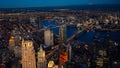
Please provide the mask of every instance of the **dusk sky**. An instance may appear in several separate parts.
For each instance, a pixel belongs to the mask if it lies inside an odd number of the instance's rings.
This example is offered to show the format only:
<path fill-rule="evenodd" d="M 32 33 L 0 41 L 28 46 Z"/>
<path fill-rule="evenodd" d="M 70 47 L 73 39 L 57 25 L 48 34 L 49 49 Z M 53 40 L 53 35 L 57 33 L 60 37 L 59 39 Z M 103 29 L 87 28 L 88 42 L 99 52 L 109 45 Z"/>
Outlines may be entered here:
<path fill-rule="evenodd" d="M 39 7 L 54 6 L 59 6 L 72 5 L 76 5 L 91 4 L 120 4 L 120 0 L 0 0 L 0 8 L 8 8 L 23 7 Z"/>

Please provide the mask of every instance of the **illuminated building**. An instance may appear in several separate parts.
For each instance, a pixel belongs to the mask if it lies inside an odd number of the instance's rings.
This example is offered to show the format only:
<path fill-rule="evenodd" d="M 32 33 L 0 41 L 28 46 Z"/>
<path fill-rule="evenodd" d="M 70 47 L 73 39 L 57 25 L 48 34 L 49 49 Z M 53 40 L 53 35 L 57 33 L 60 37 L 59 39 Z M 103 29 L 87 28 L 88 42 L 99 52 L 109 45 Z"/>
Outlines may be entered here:
<path fill-rule="evenodd" d="M 15 44 L 14 37 L 12 35 L 9 40 L 9 49 L 14 51 Z"/>
<path fill-rule="evenodd" d="M 68 44 L 68 60 L 71 61 L 71 55 L 72 51 L 71 53 L 72 48 L 70 44 Z"/>
<path fill-rule="evenodd" d="M 16 28 L 15 27 L 13 31 L 12 29 L 11 35 L 14 36 L 14 40 L 15 46 L 18 46 L 20 41 L 20 34 L 21 34 L 19 30 Z"/>
<path fill-rule="evenodd" d="M 62 25 L 59 29 L 60 42 L 63 43 L 67 42 L 66 41 L 66 25 Z"/>
<path fill-rule="evenodd" d="M 48 68 L 58 68 L 58 65 L 55 65 L 54 61 L 49 61 L 48 66 Z"/>
<path fill-rule="evenodd" d="M 104 50 L 99 50 L 99 55 L 103 56 L 107 56 L 107 52 Z"/>
<path fill-rule="evenodd" d="M 35 23 L 35 18 L 31 17 L 30 19 L 30 23 L 33 24 Z"/>
<path fill-rule="evenodd" d="M 26 41 L 25 42 L 23 38 L 22 41 L 22 68 L 36 68 L 36 62 L 34 49 L 33 44 L 33 42 L 29 40 Z"/>
<path fill-rule="evenodd" d="M 15 43 L 15 39 L 12 35 L 11 38 L 9 40 L 9 49 L 13 51 L 14 51 L 14 53 L 16 57 L 20 57 L 21 55 L 21 47 L 20 46 L 16 46 Z"/>
<path fill-rule="evenodd" d="M 55 64 L 54 65 L 54 61 L 49 61 L 48 66 L 48 68 L 53 68 Z"/>
<path fill-rule="evenodd" d="M 66 63 L 65 62 L 69 61 L 68 60 L 68 51 L 65 46 L 66 45 L 62 44 L 60 45 L 59 54 L 59 65 L 62 66 Z"/>
<path fill-rule="evenodd" d="M 49 30 L 45 30 L 44 35 L 44 39 L 45 45 L 49 45 L 47 46 L 51 45 L 54 45 L 53 36 L 53 32 Z"/>
<path fill-rule="evenodd" d="M 41 45 L 40 48 L 40 49 L 38 53 L 38 59 L 37 64 L 37 68 L 46 68 L 47 67 L 46 62 L 45 52 L 42 47 Z"/>
<path fill-rule="evenodd" d="M 66 61 L 67 63 L 68 59 L 67 52 L 61 51 L 60 54 L 60 66 L 63 66 L 65 63 Z"/>
<path fill-rule="evenodd" d="M 59 65 L 62 66 L 66 63 L 65 62 L 69 61 L 68 60 L 68 52 L 64 44 L 65 42 L 66 44 L 66 25 L 62 25 L 59 29 L 59 35 L 60 39 L 59 50 Z"/>

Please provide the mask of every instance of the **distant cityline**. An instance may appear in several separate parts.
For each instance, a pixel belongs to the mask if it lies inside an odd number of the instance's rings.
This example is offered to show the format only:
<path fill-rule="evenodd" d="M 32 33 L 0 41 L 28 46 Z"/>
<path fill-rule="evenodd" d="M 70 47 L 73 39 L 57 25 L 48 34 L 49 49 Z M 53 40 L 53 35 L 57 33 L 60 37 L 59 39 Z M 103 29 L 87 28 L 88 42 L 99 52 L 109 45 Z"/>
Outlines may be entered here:
<path fill-rule="evenodd" d="M 107 7 L 111 7 L 111 6 L 120 8 L 120 4 L 83 4 L 81 5 L 69 5 L 57 6 L 28 6 L 16 7 L 7 7 L 3 8 L 5 7 L 0 7 L 0 9 L 9 9 L 22 8 L 62 8 L 75 7 L 81 7 L 88 6 L 86 7 L 93 6 L 97 6 L 95 7 L 99 6 L 103 7 L 101 6 Z"/>
<path fill-rule="evenodd" d="M 90 5 L 95 6 L 100 5 L 98 6 L 102 5 L 100 6 L 105 5 L 112 6 L 110 5 L 118 6 L 119 8 L 120 4 L 95 4 L 89 3 L 91 4 L 87 4 L 75 5 L 63 5 L 51 6 L 25 6 L 13 7 L 1 7 L 0 5 L 0 8 L 33 8 L 37 7 L 41 8 L 45 8 L 48 7 L 46 8 L 51 7 L 55 7 L 53 8 L 58 7 L 66 7 L 79 6 L 92 6 Z"/>
<path fill-rule="evenodd" d="M 49 12 L 47 11 L 52 12 L 53 12 L 56 11 L 54 12 L 58 11 L 62 11 L 75 10 L 100 10 L 104 11 L 102 10 L 113 11 L 120 11 L 120 4 L 108 4 L 110 5 L 106 4 L 107 5 L 103 4 L 104 5 L 100 4 L 102 5 L 98 4 L 100 5 L 80 5 L 66 6 L 58 6 L 54 7 L 56 6 L 52 7 L 30 7 L 16 8 L 0 8 L 0 12 L 10 13 L 23 12 Z"/>

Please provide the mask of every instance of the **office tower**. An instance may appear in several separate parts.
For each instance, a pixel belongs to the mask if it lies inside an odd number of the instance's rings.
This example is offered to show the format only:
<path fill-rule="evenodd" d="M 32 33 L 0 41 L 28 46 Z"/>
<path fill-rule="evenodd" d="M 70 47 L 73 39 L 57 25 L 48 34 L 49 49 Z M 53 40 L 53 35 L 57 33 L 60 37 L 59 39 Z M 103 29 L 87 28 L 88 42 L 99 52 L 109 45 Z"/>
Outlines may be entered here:
<path fill-rule="evenodd" d="M 20 41 L 20 40 L 19 36 L 20 37 L 19 35 L 15 35 L 14 37 L 15 41 L 15 45 L 18 46 Z M 18 33 L 17 32 L 17 34 L 18 34 Z"/>
<path fill-rule="evenodd" d="M 42 27 L 42 22 L 41 24 L 42 20 L 41 18 L 38 18 L 38 29 L 41 29 Z"/>
<path fill-rule="evenodd" d="M 68 44 L 68 61 L 71 61 L 71 58 L 72 48 L 70 44 Z"/>
<path fill-rule="evenodd" d="M 22 39 L 22 68 L 36 68 L 36 62 L 34 49 L 33 44 L 33 42 L 29 40 L 24 41 L 24 39 Z"/>
<path fill-rule="evenodd" d="M 66 25 L 62 25 L 59 29 L 60 42 L 62 43 L 66 43 Z"/>
<path fill-rule="evenodd" d="M 14 51 L 15 45 L 15 41 L 13 36 L 11 36 L 9 40 L 9 49 Z"/>
<path fill-rule="evenodd" d="M 67 50 L 65 46 L 66 40 L 66 25 L 61 25 L 59 29 L 59 36 L 60 40 L 59 44 L 60 42 L 59 47 L 59 65 L 60 67 L 64 65 L 66 61 L 67 63 L 68 59 L 68 54 Z"/>
<path fill-rule="evenodd" d="M 38 59 L 37 64 L 37 68 L 47 68 L 46 61 L 45 52 L 42 47 L 42 46 L 41 44 L 40 49 L 38 53 Z"/>
<path fill-rule="evenodd" d="M 35 18 L 34 17 L 30 17 L 30 22 L 31 24 L 35 24 Z"/>
<path fill-rule="evenodd" d="M 21 46 L 15 46 L 14 51 L 15 57 L 19 57 L 20 59 L 21 55 Z"/>
<path fill-rule="evenodd" d="M 64 43 L 63 43 L 59 45 L 59 63 L 60 67 L 63 66 L 64 66 L 65 62 L 69 61 L 68 60 L 68 52 L 66 48 Z"/>
<path fill-rule="evenodd" d="M 15 39 L 12 35 L 11 38 L 9 40 L 9 49 L 13 51 L 14 51 L 15 57 L 20 57 L 21 55 L 21 47 L 20 46 L 16 46 L 15 43 Z"/>
<path fill-rule="evenodd" d="M 45 45 L 51 46 L 49 45 L 54 45 L 53 34 L 54 33 L 50 30 L 48 29 L 44 31 L 44 41 Z"/>
<path fill-rule="evenodd" d="M 14 39 L 15 46 L 18 46 L 20 41 L 20 34 L 21 34 L 19 30 L 17 28 L 13 28 L 15 29 L 11 31 L 11 35 L 12 37 L 13 35 Z"/>

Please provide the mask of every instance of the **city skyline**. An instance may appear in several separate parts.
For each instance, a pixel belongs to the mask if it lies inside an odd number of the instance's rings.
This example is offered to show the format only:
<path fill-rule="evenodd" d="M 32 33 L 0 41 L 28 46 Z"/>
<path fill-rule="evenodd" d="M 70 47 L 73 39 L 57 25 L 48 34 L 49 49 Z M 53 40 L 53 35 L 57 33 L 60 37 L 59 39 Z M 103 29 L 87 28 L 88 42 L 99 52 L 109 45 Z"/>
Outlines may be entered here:
<path fill-rule="evenodd" d="M 11 8 L 26 7 L 42 7 L 57 6 L 61 6 L 76 5 L 82 5 L 97 4 L 120 4 L 120 1 L 118 0 L 104 0 L 102 1 L 98 0 L 100 1 L 96 0 L 58 0 L 60 1 L 56 0 L 11 0 L 13 1 L 9 0 L 2 0 L 0 3 L 0 8 Z"/>
<path fill-rule="evenodd" d="M 99 6 L 102 8 L 98 8 L 96 7 L 100 5 L 91 5 L 94 7 L 90 8 L 89 9 L 90 5 L 84 6 L 82 7 L 87 9 L 86 10 L 82 9 L 76 9 L 78 10 L 70 9 L 59 9 L 56 11 L 50 11 L 50 10 L 46 8 L 47 11 L 38 11 L 39 8 L 34 8 L 37 10 L 33 10 L 30 8 L 21 9 L 17 8 L 14 9 L 10 8 L 0 9 L 0 61 L 0 68 L 119 68 L 120 66 L 120 36 L 120 13 L 119 6 L 114 7 L 114 5 L 105 5 Z M 70 6 L 70 8 L 75 8 L 72 6 Z M 111 8 L 108 7 L 110 6 Z"/>

